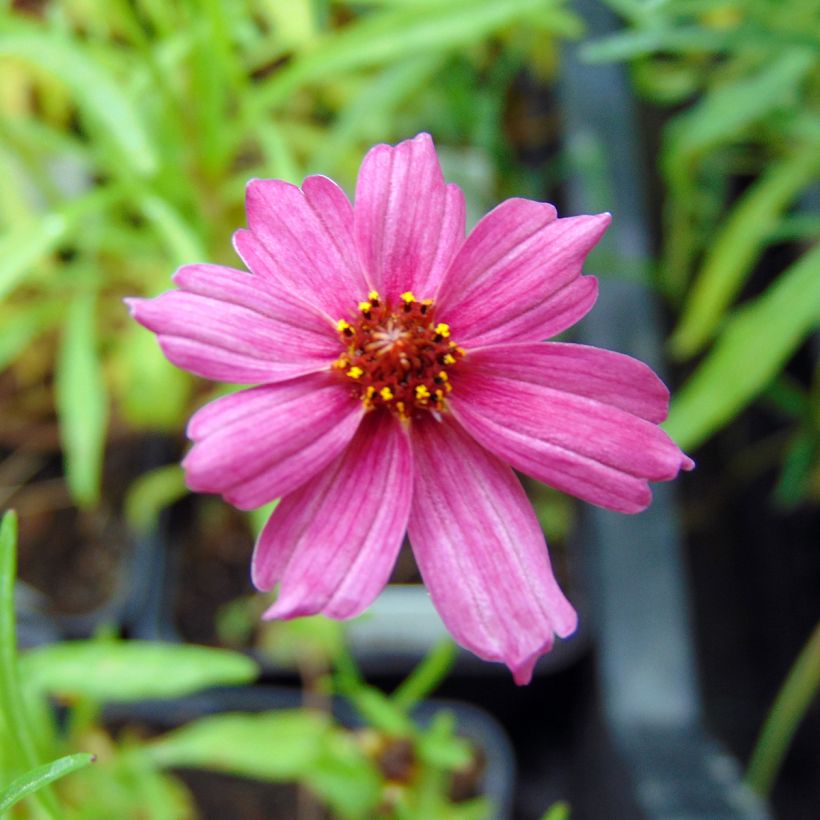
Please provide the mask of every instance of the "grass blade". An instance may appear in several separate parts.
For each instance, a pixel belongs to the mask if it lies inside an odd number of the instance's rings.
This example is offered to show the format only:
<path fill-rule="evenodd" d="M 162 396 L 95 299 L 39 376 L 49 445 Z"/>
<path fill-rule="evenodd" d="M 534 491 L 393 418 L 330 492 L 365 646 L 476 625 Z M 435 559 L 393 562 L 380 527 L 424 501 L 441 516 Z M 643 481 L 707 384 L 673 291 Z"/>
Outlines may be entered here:
<path fill-rule="evenodd" d="M 97 502 L 100 492 L 103 454 L 108 420 L 108 398 L 97 348 L 95 317 L 96 298 L 94 293 L 78 293 L 69 305 L 55 375 L 56 402 L 63 444 L 65 473 L 70 492 L 79 506 L 91 507 Z"/>
<path fill-rule="evenodd" d="M 764 295 L 737 310 L 729 319 L 710 353 L 674 399 L 665 429 L 684 448 L 696 447 L 735 415 L 769 383 L 810 330 L 820 322 L 820 243 L 782 273 Z"/>
<path fill-rule="evenodd" d="M 732 299 L 737 293 L 766 244 L 782 213 L 812 179 L 813 173 L 820 165 L 820 146 L 810 144 L 774 165 L 747 191 L 714 236 L 700 272 L 694 283 L 678 327 L 669 343 L 678 357 L 690 357 L 704 346 L 713 334 Z"/>
<path fill-rule="evenodd" d="M 0 794 L 0 814 L 12 808 L 17 802 L 38 791 L 48 784 L 90 764 L 95 760 L 95 756 L 87 753 L 79 753 L 60 758 L 51 762 L 37 767 L 13 780 Z"/>

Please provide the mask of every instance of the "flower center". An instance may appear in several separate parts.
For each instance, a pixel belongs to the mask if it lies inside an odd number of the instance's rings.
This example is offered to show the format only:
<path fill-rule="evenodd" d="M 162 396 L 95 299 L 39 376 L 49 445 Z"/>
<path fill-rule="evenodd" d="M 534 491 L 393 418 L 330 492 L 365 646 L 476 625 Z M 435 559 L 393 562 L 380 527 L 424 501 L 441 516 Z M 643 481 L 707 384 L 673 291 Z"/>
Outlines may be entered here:
<path fill-rule="evenodd" d="M 434 303 L 428 299 L 418 301 L 411 292 L 402 293 L 397 306 L 382 301 L 378 293 L 371 290 L 367 301 L 359 302 L 357 317 L 350 321 L 341 318 L 336 324 L 345 350 L 334 365 L 349 381 L 367 410 L 385 406 L 406 421 L 421 409 L 434 412 L 445 409 L 445 397 L 452 389 L 448 371 L 464 356 L 464 350 L 451 340 L 449 325 L 434 321 Z"/>

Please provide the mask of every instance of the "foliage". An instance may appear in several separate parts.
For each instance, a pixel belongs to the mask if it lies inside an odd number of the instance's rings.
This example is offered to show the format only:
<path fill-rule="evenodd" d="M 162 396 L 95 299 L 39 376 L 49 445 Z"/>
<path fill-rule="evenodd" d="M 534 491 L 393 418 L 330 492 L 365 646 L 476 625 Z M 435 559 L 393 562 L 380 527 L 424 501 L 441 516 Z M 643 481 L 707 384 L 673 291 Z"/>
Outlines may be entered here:
<path fill-rule="evenodd" d="M 362 728 L 351 730 L 338 722 L 330 711 L 310 708 L 251 713 L 208 714 L 148 740 L 126 730 L 118 737 L 112 736 L 102 722 L 102 707 L 107 703 L 176 698 L 221 686 L 253 682 L 258 666 L 243 654 L 204 647 L 102 639 L 59 643 L 32 650 L 18 659 L 14 637 L 13 589 L 16 548 L 16 518 L 9 512 L 0 524 L 0 728 L 0 812 L 15 807 L 15 817 L 93 818 L 97 817 L 186 818 L 196 816 L 192 797 L 170 771 L 195 768 L 263 781 L 300 783 L 342 819 L 370 816 L 377 810 L 386 817 L 486 818 L 490 806 L 482 799 L 453 803 L 448 795 L 452 775 L 471 766 L 474 749 L 457 735 L 453 715 L 440 710 L 426 727 L 415 722 L 411 709 L 436 687 L 453 663 L 453 644 L 439 645 L 390 697 L 365 683 L 345 650 L 340 634 L 328 641 L 326 622 L 313 618 L 312 656 L 320 653 L 339 670 L 324 681 L 327 696 L 335 691 L 346 696 L 361 715 Z M 59 724 L 49 705 L 54 698 L 68 711 Z M 299 624 L 303 637 L 312 631 Z M 290 644 L 298 663 L 297 644 Z"/>
<path fill-rule="evenodd" d="M 609 0 L 609 4 L 627 20 L 628 29 L 583 47 L 588 60 L 630 59 L 637 89 L 654 101 L 677 107 L 664 132 L 659 164 L 666 188 L 663 254 L 658 267 L 658 283 L 681 314 L 669 346 L 680 359 L 706 354 L 673 407 L 670 429 L 684 447 L 697 447 L 772 383 L 802 342 L 820 323 L 820 298 L 800 286 L 820 281 L 820 257 L 811 249 L 820 237 L 817 191 L 820 180 L 820 17 L 816 0 L 694 2 L 679 0 L 661 3 L 636 0 Z M 792 412 L 794 446 L 820 454 L 820 439 L 816 395 L 804 389 L 804 398 L 815 405 L 814 413 Z M 812 458 L 800 456 L 801 476 L 792 475 L 792 486 L 798 498 L 810 489 Z M 763 295 L 753 276 L 763 258 L 767 264 L 782 267 Z M 793 449 L 785 463 L 798 467 Z M 791 328 L 783 328 L 790 316 L 799 317 Z M 752 350 L 766 347 L 764 356 L 752 355 Z"/>

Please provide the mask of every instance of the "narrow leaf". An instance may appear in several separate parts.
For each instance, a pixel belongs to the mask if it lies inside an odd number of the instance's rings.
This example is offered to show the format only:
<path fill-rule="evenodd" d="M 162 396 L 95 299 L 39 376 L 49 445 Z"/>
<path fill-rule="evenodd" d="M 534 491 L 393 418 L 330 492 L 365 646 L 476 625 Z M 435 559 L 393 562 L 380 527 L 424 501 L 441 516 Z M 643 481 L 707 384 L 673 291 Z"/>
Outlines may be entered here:
<path fill-rule="evenodd" d="M 663 163 L 667 169 L 717 145 L 736 138 L 752 123 L 759 121 L 784 104 L 784 100 L 790 99 L 801 82 L 815 66 L 815 51 L 795 47 L 786 51 L 776 60 L 766 61 L 758 72 L 733 83 L 718 86 L 693 108 L 676 118 L 671 126 L 671 136 Z"/>
<path fill-rule="evenodd" d="M 240 684 L 252 681 L 259 674 L 256 663 L 244 655 L 226 650 L 187 645 L 154 642 L 91 640 L 59 643 L 31 650 L 21 660 L 21 669 L 29 687 L 63 697 L 85 697 L 99 702 L 133 701 L 149 698 L 169 698 L 182 696 L 214 686 Z"/>
<path fill-rule="evenodd" d="M 0 56 L 11 56 L 39 67 L 66 83 L 79 107 L 91 125 L 103 139 L 110 140 L 117 150 L 124 167 L 143 175 L 150 175 L 156 170 L 158 162 L 141 117 L 133 102 L 124 92 L 121 79 L 113 77 L 104 65 L 84 52 L 80 45 L 48 31 L 26 30 L 22 29 L 4 33 L 0 37 Z"/>
<path fill-rule="evenodd" d="M 95 320 L 95 294 L 79 292 L 69 304 L 56 369 L 56 401 L 64 452 L 64 464 L 68 485 L 75 500 L 80 506 L 93 506 L 99 498 L 103 455 L 108 419 L 108 399 L 97 348 Z"/>
<path fill-rule="evenodd" d="M 13 780 L 0 794 L 0 814 L 12 808 L 16 803 L 50 783 L 87 766 L 95 760 L 94 755 L 86 753 L 79 753 L 60 758 L 31 770 Z"/>
<path fill-rule="evenodd" d="M 227 714 L 205 717 L 166 734 L 146 746 L 146 751 L 157 765 L 164 767 L 193 767 L 264 780 L 289 780 L 302 778 L 311 770 L 320 755 L 325 736 L 330 729 L 327 719 L 318 713 L 298 710 L 251 714 Z"/>
<path fill-rule="evenodd" d="M 694 448 L 725 424 L 762 390 L 777 373 L 810 330 L 820 322 L 820 245 L 816 245 L 782 273 L 761 297 L 737 310 L 728 320 L 714 347 L 673 401 L 669 418 L 664 427 L 683 448 Z"/>
<path fill-rule="evenodd" d="M 701 349 L 713 334 L 724 312 L 740 289 L 766 244 L 782 213 L 811 181 L 815 170 L 820 166 L 820 146 L 811 143 L 774 165 L 747 190 L 712 239 L 701 270 L 694 283 L 678 327 L 670 343 L 677 356 L 688 357 Z"/>

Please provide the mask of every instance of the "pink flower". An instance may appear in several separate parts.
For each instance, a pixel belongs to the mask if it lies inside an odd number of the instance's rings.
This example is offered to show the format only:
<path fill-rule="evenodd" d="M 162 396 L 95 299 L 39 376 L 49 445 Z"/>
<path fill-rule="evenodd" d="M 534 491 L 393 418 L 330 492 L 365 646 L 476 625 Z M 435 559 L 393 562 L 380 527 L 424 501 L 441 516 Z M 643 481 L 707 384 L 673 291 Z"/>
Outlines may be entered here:
<path fill-rule="evenodd" d="M 234 246 L 251 273 L 205 263 L 184 266 L 173 277 L 178 289 L 149 300 L 128 300 L 135 319 L 154 332 L 170 361 L 202 377 L 257 386 L 216 400 L 194 414 L 187 431 L 194 444 L 183 463 L 191 490 L 216 493 L 243 510 L 282 498 L 257 541 L 252 564 L 253 582 L 263 591 L 279 585 L 278 598 L 265 617 L 286 619 L 318 613 L 341 620 L 358 615 L 375 599 L 387 581 L 406 531 L 420 570 L 442 620 L 459 643 L 484 659 L 507 663 L 519 685 L 529 682 L 537 658 L 576 629 L 577 616 L 553 577 L 543 534 L 513 468 L 592 503 L 625 513 L 639 512 L 652 500 L 648 482 L 669 480 L 693 464 L 657 425 L 667 416 L 668 390 L 647 366 L 627 356 L 582 345 L 541 341 L 564 331 L 589 311 L 598 295 L 596 278 L 580 275 L 584 259 L 608 226 L 610 214 L 559 218 L 551 204 L 511 198 L 487 214 L 465 240 L 464 194 L 443 178 L 430 135 L 424 134 L 395 146 L 377 145 L 364 157 L 352 206 L 337 184 L 322 176 L 308 177 L 301 188 L 279 180 L 251 180 L 247 190 L 248 229 L 235 233 Z"/>

